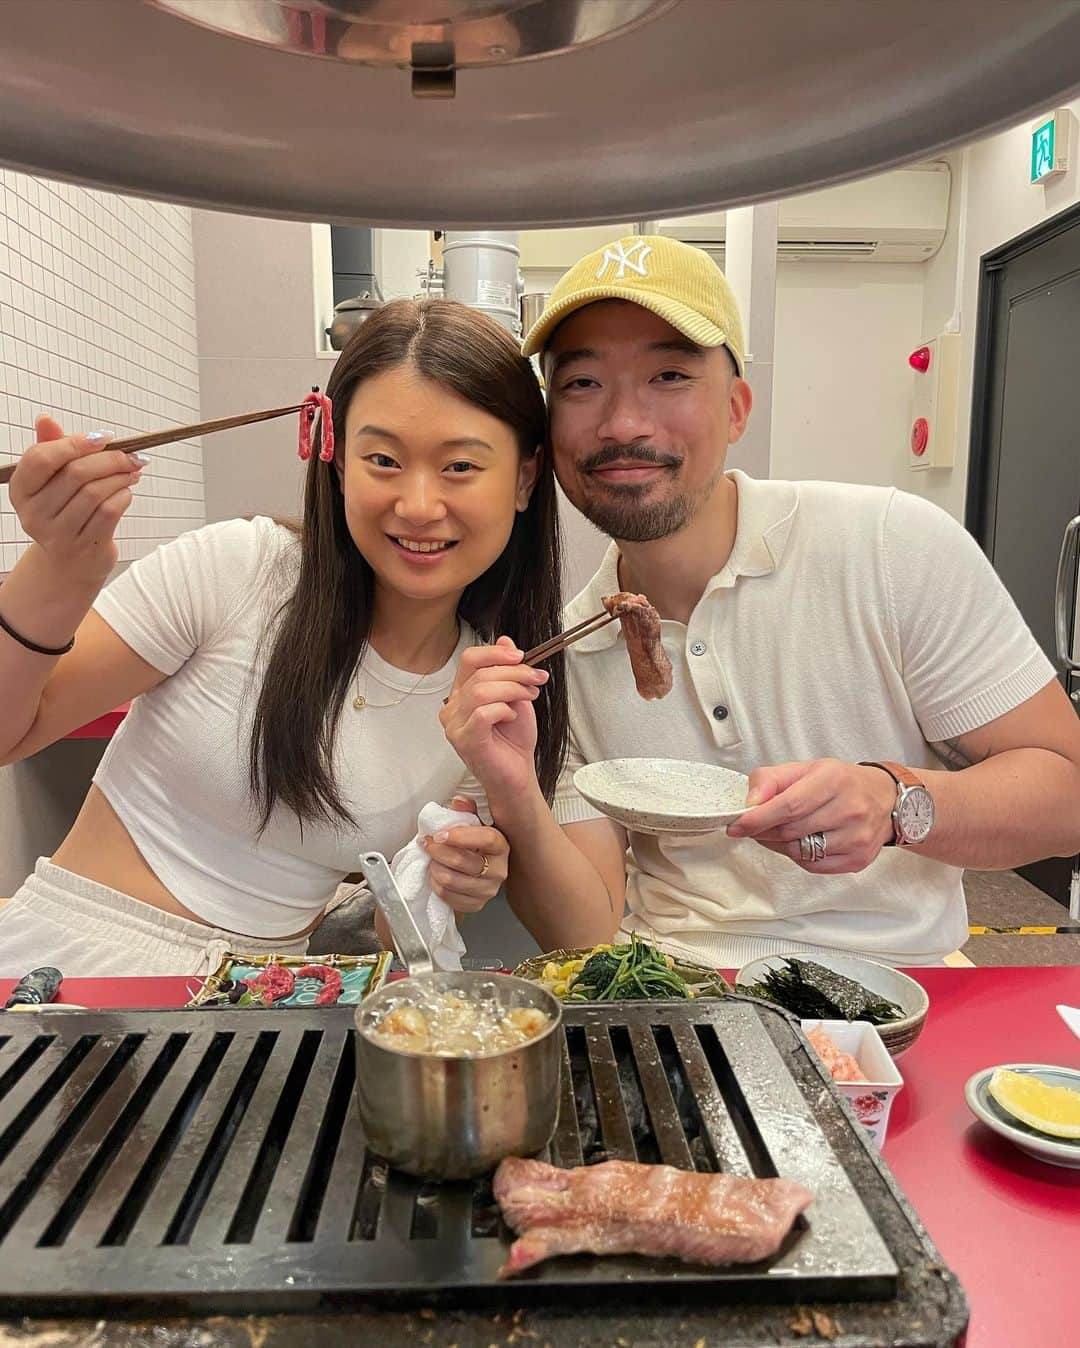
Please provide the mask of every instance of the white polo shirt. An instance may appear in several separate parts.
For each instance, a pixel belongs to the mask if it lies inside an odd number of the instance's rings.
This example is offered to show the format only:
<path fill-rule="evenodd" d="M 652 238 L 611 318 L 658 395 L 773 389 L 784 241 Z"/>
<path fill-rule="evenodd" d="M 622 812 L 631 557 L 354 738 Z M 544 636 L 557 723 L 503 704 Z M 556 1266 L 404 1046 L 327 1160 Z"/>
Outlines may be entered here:
<path fill-rule="evenodd" d="M 929 744 L 957 737 L 1003 715 L 1037 693 L 1055 674 L 979 546 L 953 518 L 924 499 L 890 489 L 831 483 L 757 481 L 734 469 L 738 506 L 736 540 L 726 566 L 711 579 L 687 624 L 662 622 L 663 643 L 674 667 L 674 690 L 660 702 L 639 699 L 619 626 L 613 624 L 568 650 L 571 727 L 570 758 L 556 797 L 555 816 L 563 824 L 601 817 L 572 787 L 572 773 L 582 763 L 625 757 L 652 757 L 716 763 L 748 773 L 756 767 L 828 757 L 849 761 L 889 759 L 928 770 L 942 766 Z M 847 949 L 898 965 L 936 963 L 968 938 L 961 870 L 904 849 L 887 849 L 861 874 L 816 876 L 753 841 L 719 834 L 664 838 L 629 834 L 626 929 L 716 966 L 734 966 L 763 954 L 792 950 Z M 601 596 L 620 590 L 617 548 L 613 543 L 596 575 L 566 609 L 567 626 L 601 610 Z"/>

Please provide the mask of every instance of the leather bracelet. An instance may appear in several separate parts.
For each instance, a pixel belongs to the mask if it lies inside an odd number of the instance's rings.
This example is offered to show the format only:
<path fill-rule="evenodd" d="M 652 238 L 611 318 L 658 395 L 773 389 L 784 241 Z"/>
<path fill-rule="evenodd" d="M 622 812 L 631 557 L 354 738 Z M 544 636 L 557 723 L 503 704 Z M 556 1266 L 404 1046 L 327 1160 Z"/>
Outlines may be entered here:
<path fill-rule="evenodd" d="M 57 648 L 50 648 L 37 643 L 25 637 L 11 627 L 0 614 L 0 628 L 9 636 L 25 648 L 35 653 L 53 657 L 64 655 L 73 649 L 75 642 L 74 635 L 64 646 Z"/>

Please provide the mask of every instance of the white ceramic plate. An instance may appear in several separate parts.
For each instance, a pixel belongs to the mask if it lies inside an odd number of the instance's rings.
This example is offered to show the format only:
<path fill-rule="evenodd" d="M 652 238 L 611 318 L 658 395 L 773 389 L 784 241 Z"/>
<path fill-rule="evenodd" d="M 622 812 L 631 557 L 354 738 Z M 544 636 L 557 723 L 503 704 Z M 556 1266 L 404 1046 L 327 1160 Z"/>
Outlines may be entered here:
<path fill-rule="evenodd" d="M 587 764 L 576 772 L 573 780 L 578 791 L 599 810 L 633 831 L 651 834 L 702 834 L 717 831 L 746 811 L 748 779 L 744 774 L 712 764 L 653 758 L 626 758 Z"/>
<path fill-rule="evenodd" d="M 989 1094 L 989 1081 L 996 1067 L 988 1067 L 974 1074 L 966 1083 L 965 1096 L 968 1106 L 977 1117 L 992 1130 L 1016 1145 L 1019 1149 L 1036 1159 L 1065 1168 L 1080 1169 L 1080 1139 L 1056 1138 L 1030 1127 L 1009 1113 Z M 1080 1089 L 1080 1071 L 1055 1065 L 1013 1063 L 998 1065 L 1012 1071 L 1033 1075 L 1050 1085 Z"/>
<path fill-rule="evenodd" d="M 793 957 L 806 959 L 856 981 L 872 992 L 880 994 L 900 1006 L 904 1013 L 903 1019 L 876 1026 L 879 1035 L 894 1058 L 910 1047 L 921 1032 L 929 1006 L 929 998 L 924 988 L 909 976 L 889 966 L 857 956 L 827 952 L 811 954 L 791 951 Z M 786 955 L 774 955 L 753 960 L 739 969 L 734 983 L 737 989 L 760 982 L 765 972 L 771 968 L 782 968 Z"/>

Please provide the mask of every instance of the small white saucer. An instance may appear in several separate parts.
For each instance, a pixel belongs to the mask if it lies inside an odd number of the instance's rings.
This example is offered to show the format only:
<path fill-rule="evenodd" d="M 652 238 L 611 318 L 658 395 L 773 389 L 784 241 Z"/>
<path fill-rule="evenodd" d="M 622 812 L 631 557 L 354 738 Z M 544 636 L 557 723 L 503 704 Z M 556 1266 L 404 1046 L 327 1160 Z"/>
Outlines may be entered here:
<path fill-rule="evenodd" d="M 996 1067 L 988 1067 L 974 1074 L 965 1085 L 965 1097 L 969 1108 L 983 1123 L 1035 1159 L 1066 1168 L 1080 1169 L 1080 1139 L 1057 1138 L 1030 1127 L 1009 1113 L 989 1094 L 989 1081 Z M 1049 1085 L 1080 1089 L 1080 1071 L 1052 1064 L 999 1064 L 1008 1070 L 1033 1075 Z"/>
<path fill-rule="evenodd" d="M 744 774 L 716 765 L 678 760 L 647 758 L 629 758 L 589 763 L 576 771 L 573 783 L 582 796 L 605 814 L 635 832 L 658 835 L 677 834 L 703 834 L 719 830 L 747 810 L 748 779 Z"/>

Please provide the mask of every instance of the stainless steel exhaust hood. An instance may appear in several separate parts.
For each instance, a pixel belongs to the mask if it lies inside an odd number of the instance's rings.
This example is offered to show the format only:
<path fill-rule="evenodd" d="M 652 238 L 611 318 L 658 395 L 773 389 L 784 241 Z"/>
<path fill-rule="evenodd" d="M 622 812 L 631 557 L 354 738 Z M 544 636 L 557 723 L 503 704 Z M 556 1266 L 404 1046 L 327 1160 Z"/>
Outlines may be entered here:
<path fill-rule="evenodd" d="M 0 77 L 0 160 L 10 166 L 139 194 L 271 216 L 384 225 L 494 229 L 660 217 L 776 197 L 915 158 L 1047 109 L 1080 85 L 1080 0 L 483 0 L 4 0 Z"/>

